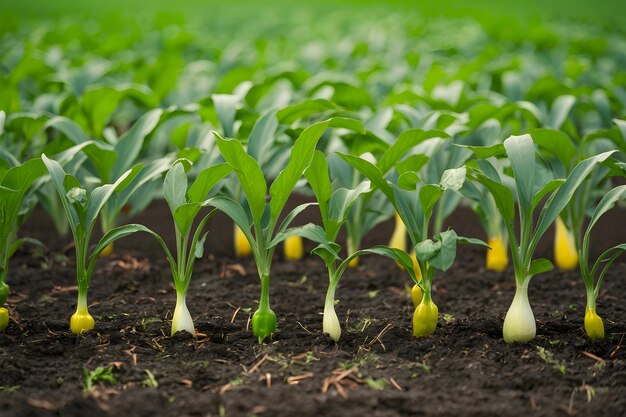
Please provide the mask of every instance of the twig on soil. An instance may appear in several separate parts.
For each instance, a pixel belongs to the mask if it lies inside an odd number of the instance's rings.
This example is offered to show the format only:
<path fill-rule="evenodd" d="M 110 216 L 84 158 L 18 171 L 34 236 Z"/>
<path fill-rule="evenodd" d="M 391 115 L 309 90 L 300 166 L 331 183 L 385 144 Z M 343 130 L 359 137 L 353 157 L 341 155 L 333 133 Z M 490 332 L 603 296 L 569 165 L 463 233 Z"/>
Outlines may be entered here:
<path fill-rule="evenodd" d="M 302 324 L 298 321 L 295 322 L 306 332 L 310 334 L 315 333 L 309 330 Z"/>
<path fill-rule="evenodd" d="M 344 399 L 348 399 L 348 394 L 344 387 L 345 386 L 353 390 L 358 388 L 358 384 L 364 384 L 363 380 L 353 375 L 353 373 L 358 371 L 358 367 L 353 367 L 347 370 L 341 369 L 334 370 L 332 376 L 324 379 L 321 392 L 326 393 L 332 384 L 337 391 Z"/>
<path fill-rule="evenodd" d="M 616 347 L 610 355 L 609 357 L 612 359 L 614 358 L 617 353 L 621 348 L 622 343 L 624 338 L 624 334 L 622 334 L 620 341 Z"/>
<path fill-rule="evenodd" d="M 288 377 L 286 382 L 290 385 L 295 385 L 300 383 L 300 381 L 311 378 L 314 376 L 314 372 L 305 372 L 304 374 Z"/>
<path fill-rule="evenodd" d="M 387 324 L 378 335 L 369 342 L 369 345 L 372 346 L 375 342 L 379 342 L 384 351 L 386 351 L 386 348 L 382 342 L 381 337 L 394 325 L 390 324 Z"/>
<path fill-rule="evenodd" d="M 237 308 L 233 314 L 230 322 L 231 324 L 235 322 L 236 317 L 238 313 L 241 309 L 241 307 L 237 307 Z"/>
<path fill-rule="evenodd" d="M 136 348 L 136 346 L 132 346 L 130 349 L 122 351 L 127 354 L 131 357 L 131 362 L 133 366 L 137 366 L 137 354 L 135 353 L 134 352 Z"/>
<path fill-rule="evenodd" d="M 391 378 L 390 376 L 389 381 L 398 391 L 403 391 L 402 387 L 400 386 L 396 380 L 392 377 Z"/>
<path fill-rule="evenodd" d="M 253 373 L 266 361 L 269 356 L 268 354 L 265 354 L 262 359 L 257 362 L 254 366 L 247 371 L 248 374 L 252 374 Z"/>
<path fill-rule="evenodd" d="M 583 351 L 582 353 L 586 356 L 598 362 L 603 363 L 606 361 L 596 355 L 589 352 Z"/>

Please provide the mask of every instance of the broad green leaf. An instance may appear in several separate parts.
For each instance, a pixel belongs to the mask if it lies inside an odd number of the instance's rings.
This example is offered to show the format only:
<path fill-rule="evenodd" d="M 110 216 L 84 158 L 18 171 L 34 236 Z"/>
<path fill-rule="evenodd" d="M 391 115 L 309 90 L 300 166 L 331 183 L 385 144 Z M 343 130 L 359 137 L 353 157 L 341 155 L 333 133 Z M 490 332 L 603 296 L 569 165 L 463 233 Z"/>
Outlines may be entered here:
<path fill-rule="evenodd" d="M 136 121 L 133 125 L 119 140 L 115 146 L 115 150 L 118 156 L 111 169 L 111 177 L 116 178 L 133 165 L 139 154 L 143 145 L 145 138 L 154 130 L 163 114 L 163 110 L 159 109 L 155 109 L 148 112 Z"/>
<path fill-rule="evenodd" d="M 418 282 L 416 275 L 415 275 L 413 262 L 410 256 L 405 252 L 399 249 L 387 247 L 383 245 L 380 245 L 357 251 L 343 261 L 337 271 L 338 274 L 344 270 L 348 265 L 350 260 L 356 257 L 371 254 L 384 256 L 395 261 L 403 267 L 410 275 L 414 282 Z"/>
<path fill-rule="evenodd" d="M 558 158 L 562 165 L 568 170 L 573 162 L 578 151 L 576 146 L 566 134 L 561 131 L 541 128 L 542 129 L 533 129 L 528 132 L 532 137 L 534 142 L 542 149 L 545 149 Z"/>
<path fill-rule="evenodd" d="M 526 219 L 531 207 L 534 193 L 535 177 L 535 149 L 533 141 L 529 134 L 520 136 L 512 136 L 505 140 L 504 145 L 513 170 L 522 218 Z"/>
<path fill-rule="evenodd" d="M 431 217 L 433 209 L 435 205 L 439 199 L 443 194 L 445 190 L 441 186 L 434 184 L 427 184 L 422 186 L 419 192 L 419 197 L 421 206 L 425 216 L 427 219 Z"/>
<path fill-rule="evenodd" d="M 328 100 L 322 99 L 316 99 L 312 100 L 304 101 L 284 108 L 277 112 L 277 118 L 280 123 L 285 124 L 290 124 L 297 120 L 310 115 L 331 110 L 338 110 L 338 108 L 335 104 Z"/>
<path fill-rule="evenodd" d="M 329 127 L 336 128 L 341 128 L 350 130 L 360 134 L 365 135 L 367 131 L 362 121 L 353 118 L 343 117 L 334 117 L 330 119 Z"/>
<path fill-rule="evenodd" d="M 186 202 L 187 178 L 183 164 L 177 160 L 171 167 L 165 177 L 163 185 L 163 194 L 167 202 L 173 216 L 178 208 Z"/>
<path fill-rule="evenodd" d="M 234 170 L 240 183 L 248 202 L 254 221 L 260 225 L 266 203 L 266 197 L 267 187 L 264 175 L 258 163 L 249 155 L 245 151 L 242 145 L 238 140 L 232 139 L 224 139 L 215 132 L 213 132 L 217 139 L 217 144 L 221 154 L 225 160 Z"/>
<path fill-rule="evenodd" d="M 270 223 L 275 224 L 288 198 L 296 184 L 310 164 L 312 160 L 316 145 L 329 124 L 329 120 L 312 125 L 304 130 L 294 144 L 291 150 L 291 155 L 287 167 L 279 174 L 270 187 Z"/>
<path fill-rule="evenodd" d="M 338 223 L 342 223 L 347 217 L 349 211 L 352 206 L 362 194 L 369 193 L 371 185 L 370 181 L 363 181 L 354 189 L 350 190 L 343 188 L 337 189 L 333 194 L 329 204 L 329 218 Z"/>
<path fill-rule="evenodd" d="M 428 262 L 430 266 L 442 271 L 448 270 L 452 265 L 456 256 L 457 235 L 453 230 L 449 230 L 440 233 L 434 236 L 435 242 L 428 240 L 418 243 L 415 247 L 416 256 L 419 260 Z"/>
<path fill-rule="evenodd" d="M 541 273 L 547 272 L 553 270 L 554 266 L 550 260 L 544 258 L 540 258 L 532 261 L 529 268 L 528 273 L 528 277 L 532 277 Z"/>
<path fill-rule="evenodd" d="M 507 223 L 512 224 L 515 216 L 515 203 L 513 195 L 510 189 L 488 177 L 479 170 L 469 169 L 468 178 L 477 181 L 487 188 L 487 189 L 492 196 L 503 219 Z"/>
<path fill-rule="evenodd" d="M 205 169 L 198 175 L 196 179 L 190 187 L 187 193 L 190 202 L 200 202 L 205 199 L 207 195 L 216 184 L 233 171 L 232 167 L 226 163 L 211 166 Z"/>
<path fill-rule="evenodd" d="M 370 162 L 356 156 L 346 154 L 338 153 L 338 155 L 351 165 L 354 168 L 371 181 L 374 186 L 379 189 L 389 198 L 392 203 L 395 201 L 393 188 L 383 177 L 381 170 L 375 165 Z"/>
<path fill-rule="evenodd" d="M 540 238 L 563 210 L 568 203 L 579 186 L 597 165 L 612 155 L 616 151 L 610 151 L 586 159 L 577 164 L 568 176 L 565 182 L 550 197 L 541 211 L 538 221 L 531 243 L 531 249 L 535 248 Z"/>
<path fill-rule="evenodd" d="M 299 214 L 307 208 L 314 205 L 316 205 L 319 203 L 304 203 L 294 208 L 285 218 L 282 222 L 277 231 L 276 234 L 280 233 L 287 229 L 289 226 L 297 216 Z"/>
<path fill-rule="evenodd" d="M 227 197 L 220 196 L 216 196 L 206 200 L 201 204 L 204 206 L 210 206 L 218 209 L 232 219 L 243 232 L 254 249 L 255 240 L 251 233 L 251 222 L 242 206 L 235 201 Z"/>
<path fill-rule="evenodd" d="M 199 202 L 187 202 L 189 203 L 184 203 L 177 207 L 173 215 L 174 220 L 179 231 L 183 236 L 188 236 L 190 230 L 192 226 L 194 220 L 197 215 L 202 207 L 202 204 Z"/>
<path fill-rule="evenodd" d="M 276 116 L 276 110 L 271 110 L 260 117 L 255 124 L 250 135 L 247 146 L 247 153 L 251 156 L 262 166 L 264 165 L 267 159 L 267 153 L 271 148 L 274 143 L 275 139 L 276 130 L 278 126 L 278 122 Z"/>
<path fill-rule="evenodd" d="M 506 156 L 506 151 L 502 143 L 498 143 L 493 145 L 487 146 L 469 146 L 465 145 L 455 144 L 455 146 L 459 146 L 467 149 L 473 152 L 476 158 L 481 159 L 486 159 L 490 157 L 496 157 L 498 158 Z"/>
<path fill-rule="evenodd" d="M 585 233 L 585 239 L 589 236 L 593 227 L 602 215 L 608 211 L 616 205 L 619 200 L 623 199 L 626 195 L 626 185 L 622 185 L 614 188 L 609 191 L 602 199 L 598 204 L 595 209 L 591 217 L 589 224 Z"/>
<path fill-rule="evenodd" d="M 328 203 L 332 196 L 332 186 L 329 175 L 328 163 L 323 153 L 316 150 L 311 163 L 304 174 L 315 195 L 319 205 L 323 223 L 326 224 L 328 217 Z"/>
<path fill-rule="evenodd" d="M 556 179 L 548 182 L 534 195 L 533 200 L 531 206 L 531 211 L 533 211 L 536 207 L 547 194 L 552 192 L 560 187 L 565 181 L 564 179 Z"/>
<path fill-rule="evenodd" d="M 44 154 L 42 154 L 41 158 L 47 168 L 66 213 L 68 220 L 73 231 L 77 230 L 80 220 L 75 208 L 71 205 L 65 196 L 67 191 L 64 185 L 66 175 L 61 166 L 55 161 L 50 159 Z"/>
<path fill-rule="evenodd" d="M 418 172 L 428 163 L 430 159 L 428 156 L 421 154 L 415 154 L 409 156 L 405 158 L 401 161 L 397 162 L 395 166 L 396 170 L 400 175 L 405 172 L 410 171 L 414 172 Z"/>
<path fill-rule="evenodd" d="M 92 191 L 88 201 L 85 220 L 86 222 L 86 230 L 90 233 L 96 221 L 97 216 L 102 208 L 106 203 L 114 192 L 120 191 L 129 184 L 142 168 L 142 164 L 139 164 L 127 171 L 116 181 L 112 184 L 106 184 L 97 188 Z"/>
<path fill-rule="evenodd" d="M 412 171 L 406 171 L 401 174 L 398 178 L 397 184 L 399 188 L 405 190 L 412 191 L 416 190 L 416 188 L 420 181 L 420 179 L 417 173 Z"/>
<path fill-rule="evenodd" d="M 392 145 L 388 148 L 380 159 L 377 165 L 383 175 L 387 173 L 396 163 L 401 157 L 405 156 L 410 149 L 425 141 L 426 140 L 434 138 L 449 138 L 449 135 L 442 131 L 434 130 L 425 131 L 420 129 L 411 129 L 403 132 Z"/>
<path fill-rule="evenodd" d="M 290 237 L 296 236 L 300 236 L 317 243 L 322 244 L 327 242 L 326 235 L 324 229 L 319 226 L 312 223 L 305 224 L 307 225 L 287 229 L 279 233 L 271 240 L 267 246 L 267 249 L 271 249 L 283 241 Z"/>
<path fill-rule="evenodd" d="M 225 136 L 228 137 L 233 137 L 234 131 L 235 118 L 238 107 L 241 100 L 239 96 L 228 94 L 214 94 L 212 97 L 213 103 Z"/>
<path fill-rule="evenodd" d="M 557 98 L 553 104 L 548 120 L 546 122 L 546 126 L 553 129 L 559 129 L 563 124 L 569 113 L 576 102 L 576 97 L 569 95 L 565 95 Z"/>

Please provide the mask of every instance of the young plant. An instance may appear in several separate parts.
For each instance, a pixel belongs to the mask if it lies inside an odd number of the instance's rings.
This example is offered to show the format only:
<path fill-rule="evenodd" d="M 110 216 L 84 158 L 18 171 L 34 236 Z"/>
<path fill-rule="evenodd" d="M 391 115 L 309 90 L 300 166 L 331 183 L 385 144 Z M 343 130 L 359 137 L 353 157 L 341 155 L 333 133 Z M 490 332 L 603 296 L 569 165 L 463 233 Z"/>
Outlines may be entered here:
<path fill-rule="evenodd" d="M 110 233 L 105 234 L 93 252 L 89 256 L 89 245 L 91 236 L 99 214 L 105 204 L 114 193 L 122 191 L 136 176 L 142 168 L 141 164 L 135 166 L 121 175 L 113 184 L 107 184 L 97 187 L 89 193 L 81 185 L 74 176 L 65 172 L 59 163 L 42 154 L 41 158 L 51 177 L 53 183 L 61 199 L 74 238 L 76 259 L 76 272 L 78 288 L 78 300 L 76 312 L 72 316 L 70 320 L 70 328 L 72 332 L 78 334 L 94 328 L 94 318 L 88 313 L 87 295 L 90 282 L 97 259 L 106 246 L 122 236 Z"/>
<path fill-rule="evenodd" d="M 329 281 L 324 307 L 323 318 L 323 332 L 329 334 L 333 340 L 338 341 L 341 334 L 341 327 L 335 309 L 335 294 L 337 286 L 350 260 L 342 262 L 338 254 L 341 248 L 336 242 L 340 229 L 345 222 L 350 209 L 360 196 L 370 191 L 370 181 L 362 181 L 355 189 L 351 190 L 340 188 L 333 190 L 329 175 L 328 164 L 323 153 L 316 150 L 313 159 L 305 175 L 316 197 L 321 214 L 326 242 L 315 248 L 313 252 L 322 258 L 326 265 L 328 271 Z"/>
<path fill-rule="evenodd" d="M 604 339 L 604 330 L 603 321 L 596 311 L 596 302 L 604 276 L 613 262 L 626 250 L 626 244 L 621 244 L 610 248 L 604 251 L 596 260 L 590 269 L 589 255 L 590 239 L 592 229 L 602 215 L 613 207 L 626 196 L 626 185 L 622 185 L 614 188 L 607 193 L 602 199 L 592 214 L 590 222 L 584 234 L 581 248 L 579 252 L 579 261 L 581 273 L 586 289 L 586 297 L 587 299 L 584 320 L 584 327 L 587 334 L 592 340 L 600 339 Z"/>
<path fill-rule="evenodd" d="M 193 271 L 195 260 L 202 257 L 204 252 L 204 243 L 208 232 L 202 234 L 207 222 L 215 210 L 206 214 L 198 224 L 194 232 L 193 227 L 194 221 L 201 209 L 206 206 L 209 200 L 205 200 L 207 195 L 219 181 L 232 172 L 232 168 L 227 164 L 223 163 L 209 167 L 200 172 L 195 181 L 189 187 L 186 172 L 191 166 L 190 160 L 179 159 L 175 161 L 166 175 L 163 186 L 163 193 L 174 219 L 176 247 L 176 258 L 174 258 L 162 239 L 149 230 L 145 230 L 155 236 L 163 248 L 170 264 L 177 296 L 171 329 L 171 336 L 180 331 L 186 331 L 195 336 L 194 324 L 186 304 L 186 297 Z"/>
<path fill-rule="evenodd" d="M 504 341 L 508 343 L 532 340 L 536 335 L 536 326 L 534 317 L 528 298 L 528 284 L 533 276 L 551 270 L 553 266 L 549 260 L 541 258 L 533 261 L 533 254 L 540 239 L 566 206 L 576 190 L 597 164 L 608 158 L 612 152 L 607 152 L 581 161 L 564 180 L 559 179 L 542 183 L 538 182 L 540 169 L 536 161 L 535 143 L 530 135 L 510 136 L 503 144 L 495 145 L 482 151 L 473 150 L 477 155 L 508 156 L 514 177 L 517 199 L 513 197 L 513 192 L 506 186 L 494 166 L 486 159 L 477 160 L 477 167 L 468 167 L 468 178 L 481 183 L 492 195 L 499 212 L 505 223 L 513 261 L 516 284 L 515 296 L 505 318 L 503 330 Z M 540 213 L 537 225 L 533 221 L 533 214 L 544 197 L 548 198 Z M 520 229 L 517 235 L 514 228 L 516 199 L 517 200 Z"/>
<path fill-rule="evenodd" d="M 0 157 L 0 331 L 7 327 L 9 319 L 9 312 L 4 306 L 9 293 L 9 287 L 7 283 L 9 260 L 16 250 L 24 243 L 27 239 L 16 239 L 23 200 L 33 183 L 47 172 L 40 158 L 35 158 L 16 166 L 12 166 Z"/>
<path fill-rule="evenodd" d="M 311 204 L 305 204 L 297 207 L 279 224 L 280 215 L 292 191 L 311 162 L 317 142 L 332 121 L 328 120 L 314 124 L 304 130 L 294 143 L 287 167 L 279 173 L 269 189 L 270 201 L 266 202 L 267 186 L 264 173 L 256 160 L 246 151 L 238 140 L 221 138 L 216 132 L 217 142 L 222 156 L 235 172 L 247 201 L 246 208 L 239 202 L 227 197 L 218 196 L 208 200 L 208 204 L 224 212 L 233 220 L 245 235 L 251 247 L 261 283 L 261 294 L 258 308 L 252 319 L 253 334 L 257 337 L 260 343 L 271 336 L 276 331 L 276 314 L 270 309 L 269 298 L 270 275 L 273 253 L 277 245 L 290 236 L 303 235 L 310 238 L 311 226 L 306 226 L 288 229 L 287 228 L 298 213 Z"/>
<path fill-rule="evenodd" d="M 481 241 L 458 236 L 452 229 L 435 234 L 432 240 L 428 238 L 430 221 L 436 204 L 447 191 L 458 191 L 462 186 L 465 179 L 465 167 L 445 170 L 439 184 L 423 184 L 415 171 L 401 168 L 397 171 L 400 173 L 396 183 L 391 183 L 383 177 L 383 171 L 367 160 L 350 155 L 341 154 L 344 159 L 371 181 L 372 185 L 381 190 L 392 204 L 405 225 L 415 252 L 422 279 L 419 281 L 410 256 L 403 250 L 384 247 L 374 247 L 366 251 L 381 250 L 381 254 L 393 259 L 405 268 L 422 293 L 422 298 L 416 308 L 413 317 L 413 333 L 415 337 L 424 337 L 429 335 L 437 328 L 438 308 L 432 300 L 431 292 L 432 284 L 436 271 L 447 271 L 452 265 L 456 256 L 457 243 L 470 243 L 486 245 Z"/>

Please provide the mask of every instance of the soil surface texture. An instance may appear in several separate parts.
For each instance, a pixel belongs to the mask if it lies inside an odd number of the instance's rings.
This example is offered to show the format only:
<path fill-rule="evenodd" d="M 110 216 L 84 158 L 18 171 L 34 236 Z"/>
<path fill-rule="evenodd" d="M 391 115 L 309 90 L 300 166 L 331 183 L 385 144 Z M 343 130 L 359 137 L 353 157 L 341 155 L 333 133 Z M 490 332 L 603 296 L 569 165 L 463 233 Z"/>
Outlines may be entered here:
<path fill-rule="evenodd" d="M 90 312 L 96 320 L 96 329 L 78 337 L 69 332 L 69 318 L 76 306 L 75 264 L 71 236 L 58 236 L 44 212 L 36 210 L 19 234 L 40 239 L 48 248 L 45 252 L 29 245 L 14 256 L 9 274 L 11 323 L 0 336 L 0 416 L 299 416 L 567 416 L 626 416 L 626 305 L 626 263 L 617 262 L 605 279 L 597 307 L 605 322 L 606 340 L 592 343 L 584 334 L 585 289 L 578 272 L 553 271 L 533 278 L 528 292 L 537 322 L 537 337 L 532 342 L 508 345 L 502 340 L 502 323 L 515 289 L 512 267 L 503 273 L 484 271 L 484 249 L 461 245 L 453 268 L 435 278 L 433 299 L 441 311 L 438 327 L 431 337 L 415 339 L 411 327 L 413 309 L 407 291 L 411 278 L 384 257 L 363 257 L 358 267 L 347 271 L 337 291 L 337 312 L 344 330 L 338 344 L 322 333 L 322 313 L 328 278 L 322 261 L 311 255 L 298 262 L 287 262 L 277 253 L 272 270 L 271 305 L 278 317 L 278 331 L 270 343 L 259 345 L 251 333 L 250 318 L 257 306 L 260 287 L 253 259 L 234 260 L 232 248 L 232 224 L 221 214 L 211 219 L 204 258 L 197 262 L 186 302 L 196 324 L 196 335 L 169 335 L 175 296 L 169 267 L 158 245 L 149 235 L 139 234 L 117 242 L 113 256 L 99 260 L 89 291 Z M 595 230 L 593 256 L 611 245 L 626 241 L 622 222 L 626 213 L 620 210 L 607 214 Z M 155 202 L 135 221 L 152 227 L 173 243 L 171 216 L 164 202 Z M 447 223 L 463 236 L 485 238 L 477 219 L 468 208 L 460 208 Z M 386 243 L 393 225 L 388 222 L 375 229 L 365 244 Z M 535 256 L 551 258 L 552 234 L 550 230 Z M 110 368 L 109 381 L 93 378 L 98 367 Z M 87 379 L 95 379 L 88 391 Z"/>

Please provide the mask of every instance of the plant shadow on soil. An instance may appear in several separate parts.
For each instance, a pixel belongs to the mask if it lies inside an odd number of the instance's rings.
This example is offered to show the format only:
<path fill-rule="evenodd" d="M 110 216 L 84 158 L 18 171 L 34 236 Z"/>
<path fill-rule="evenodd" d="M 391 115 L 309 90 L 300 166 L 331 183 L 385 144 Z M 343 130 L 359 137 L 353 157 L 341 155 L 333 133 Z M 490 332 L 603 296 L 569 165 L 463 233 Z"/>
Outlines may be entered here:
<path fill-rule="evenodd" d="M 321 260 L 309 256 L 298 262 L 285 262 L 278 254 L 272 270 L 271 304 L 278 317 L 279 330 L 271 343 L 259 345 L 249 330 L 249 318 L 256 308 L 260 287 L 253 261 L 232 259 L 232 226 L 221 214 L 211 219 L 205 257 L 196 264 L 187 303 L 196 323 L 197 335 L 169 335 L 175 296 L 168 265 L 156 243 L 144 234 L 117 242 L 114 256 L 100 261 L 89 292 L 90 310 L 96 321 L 96 330 L 78 337 L 68 332 L 69 317 L 75 307 L 76 294 L 72 248 L 67 246 L 71 238 L 57 236 L 45 214 L 37 209 L 21 233 L 41 239 L 50 248 L 44 255 L 26 247 L 11 261 L 9 303 L 13 321 L 0 337 L 0 416 L 252 416 L 385 416 L 434 415 L 439 416 L 570 415 L 619 416 L 626 411 L 626 356 L 622 344 L 625 332 L 626 263 L 617 263 L 606 278 L 597 306 L 606 326 L 606 341 L 588 342 L 582 327 L 586 295 L 578 272 L 551 272 L 532 279 L 530 297 L 538 324 L 535 341 L 507 346 L 501 339 L 502 320 L 515 291 L 511 267 L 503 274 L 483 270 L 484 250 L 462 245 L 453 269 L 436 277 L 433 296 L 442 314 L 435 334 L 418 340 L 411 333 L 412 307 L 406 290 L 410 279 L 390 261 L 375 257 L 363 257 L 358 268 L 347 271 L 337 291 L 337 312 L 344 329 L 339 344 L 322 334 L 322 308 L 328 280 Z M 170 215 L 163 201 L 152 204 L 136 221 L 148 225 L 171 240 Z M 625 214 L 621 211 L 607 214 L 595 232 L 601 249 L 624 240 L 622 229 L 614 227 Z M 483 233 L 472 211 L 461 207 L 448 222 L 459 234 L 480 238 Z M 116 383 L 96 382 L 90 394 L 84 392 L 84 370 L 110 366 Z M 365 244 L 385 243 L 393 225 L 386 223 L 375 229 Z M 537 251 L 537 256 L 551 257 L 551 232 Z"/>

